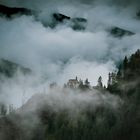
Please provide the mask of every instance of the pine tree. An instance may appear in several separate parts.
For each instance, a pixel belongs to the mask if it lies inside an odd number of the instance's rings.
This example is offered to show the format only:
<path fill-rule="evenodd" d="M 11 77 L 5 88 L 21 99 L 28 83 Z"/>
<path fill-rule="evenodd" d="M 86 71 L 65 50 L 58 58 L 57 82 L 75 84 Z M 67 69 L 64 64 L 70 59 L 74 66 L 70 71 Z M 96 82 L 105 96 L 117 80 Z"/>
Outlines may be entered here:
<path fill-rule="evenodd" d="M 128 59 L 126 55 L 123 62 L 123 68 L 125 71 L 128 67 Z"/>
<path fill-rule="evenodd" d="M 102 81 L 102 77 L 101 76 L 98 78 L 98 82 L 97 86 L 101 88 L 103 87 Z"/>
<path fill-rule="evenodd" d="M 88 86 L 89 86 L 90 82 L 89 83 L 88 79 L 85 80 L 85 85 Z"/>

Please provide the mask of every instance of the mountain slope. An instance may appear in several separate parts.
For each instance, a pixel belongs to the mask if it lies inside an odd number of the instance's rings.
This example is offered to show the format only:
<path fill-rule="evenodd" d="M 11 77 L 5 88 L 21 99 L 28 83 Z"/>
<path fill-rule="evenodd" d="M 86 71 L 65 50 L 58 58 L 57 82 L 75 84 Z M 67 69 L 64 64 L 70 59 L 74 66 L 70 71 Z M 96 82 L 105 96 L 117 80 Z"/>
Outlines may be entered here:
<path fill-rule="evenodd" d="M 5 16 L 10 18 L 12 16 L 16 14 L 27 15 L 32 15 L 33 11 L 29 9 L 23 8 L 12 7 L 8 7 L 3 5 L 0 5 L 0 14 L 5 15 Z"/>
<path fill-rule="evenodd" d="M 0 59 L 0 75 L 3 75 L 7 77 L 11 77 L 14 76 L 14 75 L 18 70 L 24 74 L 28 74 L 32 72 L 31 71 L 29 68 L 26 68 L 20 65 L 10 61 L 2 59 Z"/>

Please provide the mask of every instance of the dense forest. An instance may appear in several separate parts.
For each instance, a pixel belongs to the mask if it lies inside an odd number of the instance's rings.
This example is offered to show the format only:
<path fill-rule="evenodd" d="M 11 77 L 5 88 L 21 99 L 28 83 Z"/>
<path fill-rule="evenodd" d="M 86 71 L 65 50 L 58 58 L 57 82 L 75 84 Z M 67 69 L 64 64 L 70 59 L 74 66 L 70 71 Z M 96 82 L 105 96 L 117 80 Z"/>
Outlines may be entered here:
<path fill-rule="evenodd" d="M 116 110 L 112 108 L 105 105 L 100 105 L 95 108 L 89 104 L 81 111 L 77 115 L 73 115 L 76 117 L 71 117 L 68 110 L 64 108 L 59 110 L 60 111 L 51 110 L 47 104 L 44 104 L 38 108 L 36 112 L 29 112 L 24 114 L 18 112 L 22 112 L 26 107 L 26 105 L 28 109 L 28 104 L 23 106 L 23 110 L 22 108 L 7 115 L 0 118 L 0 137 L 3 140 L 138 140 L 140 137 L 140 102 L 140 79 L 139 81 L 140 73 L 140 50 L 138 50 L 129 57 L 126 56 L 118 68 L 118 73 L 109 73 L 108 86 L 103 88 L 101 83 L 101 76 L 98 81 L 98 86 L 102 88 L 95 88 L 103 93 L 101 94 L 106 94 L 107 91 L 113 95 L 118 96 L 121 100 L 120 106 Z M 85 84 L 80 84 L 79 88 L 85 95 L 89 87 L 88 86 L 89 83 L 86 79 Z M 75 112 L 72 113 L 75 114 Z"/>

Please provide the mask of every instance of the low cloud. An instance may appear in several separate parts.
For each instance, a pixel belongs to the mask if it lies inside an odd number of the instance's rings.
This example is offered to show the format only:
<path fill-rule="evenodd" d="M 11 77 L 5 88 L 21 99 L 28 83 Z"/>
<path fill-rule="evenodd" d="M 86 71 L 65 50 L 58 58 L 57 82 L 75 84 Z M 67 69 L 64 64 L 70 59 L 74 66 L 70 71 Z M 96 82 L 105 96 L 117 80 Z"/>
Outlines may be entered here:
<path fill-rule="evenodd" d="M 103 81 L 106 86 L 107 81 L 108 73 L 115 70 L 116 68 L 115 64 L 118 64 L 119 61 L 124 58 L 125 55 L 128 55 L 136 51 L 139 47 L 140 42 L 139 39 L 140 34 L 139 25 L 139 20 L 135 18 L 137 9 L 134 5 L 138 1 L 126 1 L 122 1 L 112 2 L 112 0 L 102 1 L 77 1 L 75 5 L 73 0 L 72 2 L 64 1 L 57 1 L 54 6 L 54 1 L 40 1 L 40 5 L 37 0 L 33 2 L 31 1 L 11 1 L 1 1 L 1 3 L 11 6 L 16 6 L 32 8 L 39 11 L 39 19 L 48 22 L 50 19 L 50 15 L 54 12 L 59 12 L 67 15 L 73 17 L 82 17 L 87 19 L 88 21 L 87 27 L 85 31 L 75 31 L 70 28 L 67 24 L 58 25 L 56 28 L 52 29 L 48 27 L 44 27 L 40 21 L 36 21 L 33 16 L 19 16 L 14 18 L 10 20 L 5 18 L 0 17 L 0 58 L 7 59 L 20 64 L 31 69 L 36 73 L 36 78 L 40 83 L 37 89 L 43 90 L 43 86 L 45 87 L 45 79 L 47 84 L 50 82 L 56 81 L 58 84 L 63 85 L 69 78 L 73 78 L 76 76 L 83 79 L 89 78 L 90 84 L 96 85 L 97 80 L 100 75 L 103 77 Z M 126 30 L 129 30 L 137 34 L 130 36 L 126 36 L 122 38 L 116 38 L 112 37 L 108 31 L 109 28 L 117 26 Z M 2 87 L 3 91 L 2 96 L 6 96 L 4 94 L 5 91 L 7 96 L 11 89 L 17 94 L 23 89 L 19 86 L 17 87 L 12 83 L 7 83 Z M 10 89 L 5 88 L 8 84 L 12 85 Z M 35 80 L 30 80 L 29 80 L 31 84 Z M 125 8 L 122 6 L 127 5 Z M 26 87 L 30 87 L 30 83 L 29 85 Z M 31 7 L 31 3 L 33 4 Z M 43 85 L 40 89 L 41 85 Z"/>

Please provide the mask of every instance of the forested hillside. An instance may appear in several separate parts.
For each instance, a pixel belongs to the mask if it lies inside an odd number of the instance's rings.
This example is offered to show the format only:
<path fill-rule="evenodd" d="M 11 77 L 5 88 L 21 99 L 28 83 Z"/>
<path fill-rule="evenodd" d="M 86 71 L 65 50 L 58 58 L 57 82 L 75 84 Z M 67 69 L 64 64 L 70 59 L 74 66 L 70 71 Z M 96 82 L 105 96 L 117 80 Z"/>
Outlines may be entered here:
<path fill-rule="evenodd" d="M 138 49 L 137 52 L 129 57 L 125 57 L 123 61 L 120 65 L 118 72 L 114 78 L 115 82 L 108 86 L 104 93 L 98 93 L 102 98 L 102 94 L 107 94 L 108 90 L 112 95 L 117 95 L 121 99 L 119 105 L 116 109 L 107 105 L 109 104 L 103 101 L 99 105 L 93 106 L 91 102 L 86 103 L 81 101 L 76 103 L 76 106 L 80 106 L 79 107 L 80 112 L 76 113 L 76 108 L 73 109 L 69 106 L 68 108 L 69 102 L 65 107 L 63 106 L 58 109 L 60 110 L 55 109 L 55 104 L 47 104 L 46 99 L 50 97 L 46 95 L 42 95 L 34 96 L 19 110 L 8 115 L 4 117 L 0 118 L 0 136 L 4 138 L 4 140 L 15 140 L 17 139 L 24 140 L 83 140 L 137 140 L 140 136 L 139 129 L 140 131 L 140 116 L 139 112 L 140 108 L 140 79 L 139 81 L 140 73 L 140 52 Z M 56 107 L 58 102 L 63 102 L 63 99 L 57 100 L 56 99 Z M 34 111 L 33 109 L 36 103 L 38 107 Z M 65 94 L 68 94 L 66 89 L 62 89 L 64 90 Z M 82 94 L 89 94 L 84 90 Z M 25 110 L 32 109 L 29 111 Z M 53 90 L 56 92 L 56 90 L 52 89 Z M 84 109 L 81 108 L 84 106 Z"/>

